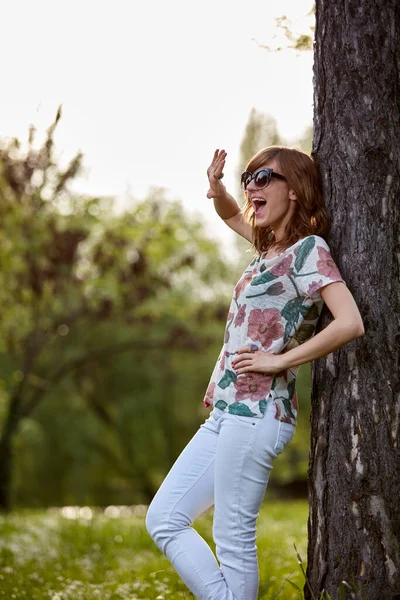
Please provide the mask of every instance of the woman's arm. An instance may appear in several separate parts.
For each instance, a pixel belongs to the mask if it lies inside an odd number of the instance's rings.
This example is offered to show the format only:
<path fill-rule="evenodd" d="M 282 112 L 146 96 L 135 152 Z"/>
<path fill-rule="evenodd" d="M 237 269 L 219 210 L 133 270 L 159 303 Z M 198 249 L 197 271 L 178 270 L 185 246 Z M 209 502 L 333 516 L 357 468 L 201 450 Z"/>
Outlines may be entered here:
<path fill-rule="evenodd" d="M 230 228 L 247 240 L 252 244 L 252 228 L 250 224 L 245 221 L 242 213 L 239 207 L 233 197 L 228 194 L 228 195 L 235 203 L 237 211 L 233 216 L 227 218 L 221 217 Z M 221 216 L 218 209 L 216 205 L 216 198 L 214 198 L 214 205 L 218 214 Z"/>
<path fill-rule="evenodd" d="M 207 193 L 207 198 L 213 198 L 214 202 L 214 206 L 217 213 L 225 222 L 230 228 L 250 242 L 252 242 L 252 228 L 250 224 L 245 221 L 239 206 L 233 197 L 228 193 L 219 176 L 222 174 L 227 154 L 224 150 L 216 150 L 211 164 L 207 171 L 210 187 Z"/>
<path fill-rule="evenodd" d="M 253 371 L 272 375 L 329 354 L 352 340 L 364 335 L 365 331 L 359 310 L 351 293 L 343 282 L 335 282 L 320 288 L 320 294 L 334 317 L 333 321 L 325 328 L 309 340 L 289 351 L 278 354 L 265 353 L 262 349 L 251 353 L 249 346 L 236 351 L 238 356 L 232 361 L 232 366 L 237 374 Z"/>
<path fill-rule="evenodd" d="M 362 336 L 365 332 L 361 316 L 353 296 L 344 283 L 340 282 L 336 282 L 319 289 L 320 293 L 325 303 L 335 319 L 329 325 L 309 340 L 295 348 L 287 352 L 280 355 L 283 370 L 295 366 L 311 361 L 317 358 L 325 356 L 343 346 L 354 339 Z"/>

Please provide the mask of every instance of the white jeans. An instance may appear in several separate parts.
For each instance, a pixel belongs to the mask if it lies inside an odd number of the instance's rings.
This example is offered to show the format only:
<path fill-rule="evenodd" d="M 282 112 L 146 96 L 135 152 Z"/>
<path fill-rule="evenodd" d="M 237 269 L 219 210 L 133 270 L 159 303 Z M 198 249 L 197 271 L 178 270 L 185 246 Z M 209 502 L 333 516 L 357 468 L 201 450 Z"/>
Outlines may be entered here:
<path fill-rule="evenodd" d="M 256 542 L 256 522 L 274 460 L 294 436 L 294 425 L 281 422 L 274 418 L 275 407 L 269 401 L 263 418 L 235 416 L 215 408 L 179 456 L 150 504 L 146 519 L 147 530 L 159 548 L 168 558 L 184 582 L 197 599 L 204 600 L 253 600 L 257 598 L 259 580 Z M 191 525 L 194 520 L 214 504 L 213 534 L 219 566 L 211 549 Z"/>

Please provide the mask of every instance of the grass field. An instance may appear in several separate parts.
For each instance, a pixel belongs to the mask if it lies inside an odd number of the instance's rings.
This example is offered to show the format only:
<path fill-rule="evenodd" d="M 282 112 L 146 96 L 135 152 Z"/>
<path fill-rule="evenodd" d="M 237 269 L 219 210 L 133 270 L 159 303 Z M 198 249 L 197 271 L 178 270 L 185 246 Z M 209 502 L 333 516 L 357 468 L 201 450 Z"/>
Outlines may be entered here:
<path fill-rule="evenodd" d="M 17 511 L 8 516 L 0 516 L 0 598 L 32 600 L 172 600 L 193 598 L 171 566 L 147 534 L 144 523 L 145 506 L 132 507 L 109 507 L 105 510 L 69 507 L 39 511 Z M 267 501 L 263 504 L 258 523 L 258 544 L 260 571 L 259 600 L 281 600 L 298 599 L 302 597 L 296 586 L 301 589 L 305 583 L 296 557 L 295 544 L 302 559 L 306 559 L 306 539 L 307 503 L 302 501 L 290 502 Z M 212 510 L 195 522 L 195 527 L 214 549 L 211 536 Z"/>

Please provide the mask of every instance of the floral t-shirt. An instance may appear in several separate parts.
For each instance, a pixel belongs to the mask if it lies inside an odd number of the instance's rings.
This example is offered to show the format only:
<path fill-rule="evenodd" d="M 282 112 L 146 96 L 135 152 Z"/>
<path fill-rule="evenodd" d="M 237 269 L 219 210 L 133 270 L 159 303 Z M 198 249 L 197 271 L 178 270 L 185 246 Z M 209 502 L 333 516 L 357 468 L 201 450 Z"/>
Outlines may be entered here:
<path fill-rule="evenodd" d="M 230 363 L 238 350 L 254 342 L 264 352 L 279 354 L 284 349 L 291 349 L 311 338 L 314 333 L 324 302 L 318 290 L 333 282 L 344 282 L 330 252 L 329 246 L 323 238 L 317 235 L 312 235 L 298 241 L 276 257 L 266 259 L 261 256 L 255 258 L 246 269 L 235 287 L 228 315 L 224 343 L 211 377 L 204 400 L 205 407 L 213 406 L 236 415 L 262 418 L 269 399 L 275 404 L 275 418 L 295 425 L 298 408 L 295 385 L 298 367 L 293 367 L 274 375 L 251 372 L 236 375 Z"/>

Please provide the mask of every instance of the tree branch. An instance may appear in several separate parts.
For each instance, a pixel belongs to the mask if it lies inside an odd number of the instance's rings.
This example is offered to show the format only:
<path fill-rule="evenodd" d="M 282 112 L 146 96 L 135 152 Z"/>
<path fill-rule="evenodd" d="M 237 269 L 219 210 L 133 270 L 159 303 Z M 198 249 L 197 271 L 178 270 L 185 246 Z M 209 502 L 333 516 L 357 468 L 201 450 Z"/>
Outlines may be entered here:
<path fill-rule="evenodd" d="M 47 381 L 47 385 L 37 389 L 21 412 L 21 417 L 26 417 L 32 413 L 44 396 L 55 384 L 60 382 L 67 374 L 91 362 L 103 359 L 124 352 L 134 349 L 146 350 L 168 346 L 170 345 L 170 339 L 161 341 L 157 340 L 150 343 L 136 340 L 115 344 L 87 354 L 83 356 L 68 361 L 59 367 Z"/>

